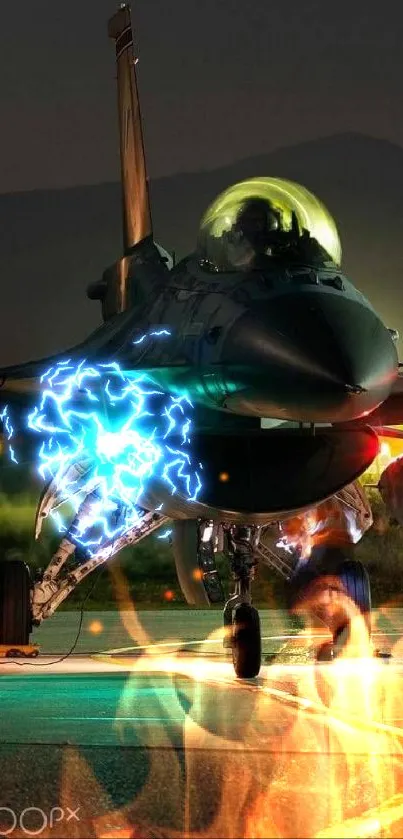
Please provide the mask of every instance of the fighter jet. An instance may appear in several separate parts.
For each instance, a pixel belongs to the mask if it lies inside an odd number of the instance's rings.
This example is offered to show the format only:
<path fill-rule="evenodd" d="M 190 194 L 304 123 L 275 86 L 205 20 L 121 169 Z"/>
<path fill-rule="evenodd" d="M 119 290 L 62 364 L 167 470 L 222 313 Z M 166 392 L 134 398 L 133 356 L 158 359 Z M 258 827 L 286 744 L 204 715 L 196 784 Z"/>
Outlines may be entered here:
<path fill-rule="evenodd" d="M 1 369 L 0 408 L 11 459 L 18 459 L 16 436 L 21 428 L 30 439 L 44 487 L 38 506 L 35 529 L 38 538 L 47 515 L 54 516 L 63 538 L 42 577 L 32 582 L 23 561 L 0 563 L 0 644 L 28 644 L 30 629 L 52 614 L 80 580 L 121 550 L 157 530 L 171 540 L 179 582 L 188 604 L 206 605 L 226 601 L 216 564 L 217 551 L 227 556 L 235 590 L 224 606 L 224 645 L 231 649 L 237 677 L 256 677 L 262 664 L 259 614 L 252 604 L 252 583 L 259 560 L 275 568 L 289 581 L 293 604 L 302 602 L 308 579 L 327 592 L 330 573 L 342 593 L 351 599 L 369 626 L 370 590 L 367 572 L 351 555 L 352 546 L 372 523 L 371 509 L 357 481 L 379 452 L 377 428 L 403 420 L 403 404 L 399 391 L 396 334 L 384 325 L 370 303 L 342 272 L 340 244 L 335 223 L 322 203 L 303 186 L 265 175 L 231 186 L 213 201 L 202 218 L 194 252 L 174 264 L 169 252 L 155 242 L 146 169 L 130 8 L 124 3 L 109 22 L 109 34 L 116 48 L 123 218 L 123 256 L 87 289 L 90 298 L 101 302 L 103 324 L 83 342 L 56 356 Z M 319 608 L 333 635 L 332 652 L 349 630 L 351 612 L 338 608 L 326 613 L 323 604 Z M 321 533 L 320 551 L 312 537 Z M 66 503 L 73 519 L 66 523 Z"/>

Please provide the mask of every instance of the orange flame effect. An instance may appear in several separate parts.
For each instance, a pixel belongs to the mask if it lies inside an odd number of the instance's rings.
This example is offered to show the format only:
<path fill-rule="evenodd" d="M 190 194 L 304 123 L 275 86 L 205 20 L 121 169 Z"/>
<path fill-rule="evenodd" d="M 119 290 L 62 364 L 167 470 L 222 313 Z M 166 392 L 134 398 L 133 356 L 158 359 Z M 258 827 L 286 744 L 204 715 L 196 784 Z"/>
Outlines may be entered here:
<path fill-rule="evenodd" d="M 362 478 L 363 483 L 371 482 L 371 479 L 378 481 L 383 471 L 396 459 L 403 454 L 403 440 L 400 438 L 380 438 L 381 442 L 379 453 L 369 468 L 364 474 Z"/>
<path fill-rule="evenodd" d="M 316 507 L 284 521 L 280 525 L 281 539 L 277 546 L 294 549 L 298 549 L 301 559 L 305 560 L 309 559 L 313 548 L 322 545 L 345 546 L 357 542 L 372 523 L 372 515 L 364 492 L 357 483 L 350 488 L 354 492 L 356 506 L 345 503 L 345 498 L 348 502 L 348 488 L 338 495 L 334 496 Z"/>
<path fill-rule="evenodd" d="M 156 730 L 152 722 L 141 727 L 139 747 L 147 749 L 149 764 L 147 781 L 132 803 L 91 820 L 87 835 L 103 838 L 158 837 L 201 839 L 236 837 L 240 839 L 360 837 L 402 837 L 403 824 L 403 740 L 400 673 L 374 657 L 365 622 L 342 590 L 336 592 L 337 606 L 351 618 L 351 634 L 338 659 L 329 665 L 282 663 L 281 656 L 254 684 L 234 680 L 230 662 L 185 654 L 179 639 L 167 656 L 149 637 L 131 601 L 123 574 L 115 566 L 111 571 L 122 620 L 143 653 L 124 665 L 131 670 L 120 699 L 114 726 L 124 746 L 138 700 L 134 687 L 140 674 L 169 676 L 176 691 L 175 705 L 163 692 L 157 697 L 162 716 L 183 717 L 183 754 L 175 748 L 166 727 Z M 76 799 L 85 777 L 86 795 L 104 802 L 105 794 L 83 756 L 74 749 L 67 750 L 64 768 L 61 807 Z M 316 649 L 322 641 L 311 627 L 294 640 L 307 651 Z M 174 814 L 175 829 L 154 820 L 161 793 L 164 797 L 164 812 Z M 312 590 L 306 607 L 311 609 L 320 592 Z M 213 642 L 222 637 L 222 629 L 206 639 Z M 403 654 L 403 640 L 395 646 L 395 655 Z M 121 661 L 118 655 L 106 659 L 112 664 Z M 76 836 L 86 835 L 82 823 Z"/>
<path fill-rule="evenodd" d="M 288 644 L 254 684 L 235 680 L 231 662 L 185 653 L 181 639 L 169 641 L 170 653 L 165 654 L 164 643 L 154 644 L 131 600 L 126 581 L 118 566 L 109 567 L 122 622 L 140 653 L 129 661 L 109 654 L 105 659 L 111 665 L 123 662 L 129 674 L 119 701 L 114 726 L 123 747 L 127 746 L 130 718 L 136 717 L 136 685 L 140 674 L 150 679 L 168 675 L 175 692 L 175 700 L 155 691 L 162 717 L 182 718 L 183 752 L 174 746 L 167 728 L 156 728 L 152 721 L 141 726 L 138 748 L 144 748 L 148 763 L 147 780 L 135 798 L 126 805 L 115 809 L 83 753 L 72 747 L 65 748 L 61 784 L 60 808 L 84 799 L 98 802 L 99 816 L 62 826 L 64 836 L 130 839 L 158 837 L 185 839 L 270 839 L 384 837 L 403 837 L 403 707 L 400 668 L 386 665 L 374 656 L 365 621 L 341 589 L 335 584 L 331 603 L 325 606 L 350 617 L 351 633 L 337 660 L 326 666 L 313 661 L 324 637 L 312 623 Z M 286 538 L 302 543 L 306 552 L 323 541 L 348 540 L 348 521 L 331 500 L 313 511 L 284 523 Z M 305 610 L 310 614 L 318 610 L 328 589 L 324 586 L 313 586 L 306 594 Z M 403 659 L 403 640 L 401 635 L 391 650 L 396 660 Z M 206 638 L 206 645 L 222 641 L 223 629 Z M 121 751 L 130 775 L 130 747 Z M 291 662 L 297 651 L 304 654 L 304 664 Z M 166 822 L 157 817 L 162 795 Z M 51 830 L 42 832 L 44 839 L 58 834 Z M 382 611 L 392 620 L 395 613 L 386 608 Z"/>

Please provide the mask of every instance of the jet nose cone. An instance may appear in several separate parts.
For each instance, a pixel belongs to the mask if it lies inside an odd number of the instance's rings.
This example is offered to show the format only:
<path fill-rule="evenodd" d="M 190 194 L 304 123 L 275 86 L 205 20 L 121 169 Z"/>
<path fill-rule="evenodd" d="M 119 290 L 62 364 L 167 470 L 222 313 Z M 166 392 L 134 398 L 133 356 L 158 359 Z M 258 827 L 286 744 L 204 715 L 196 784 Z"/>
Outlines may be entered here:
<path fill-rule="evenodd" d="M 310 422 L 342 422 L 352 420 L 371 412 L 388 396 L 397 373 L 398 363 L 396 350 L 390 334 L 376 314 L 363 299 L 327 289 L 283 294 L 259 309 L 255 319 L 249 314 L 237 326 L 237 359 L 243 358 L 250 371 L 249 385 L 243 391 L 245 413 Z"/>
<path fill-rule="evenodd" d="M 343 396 L 331 395 L 332 387 L 324 385 L 322 410 L 328 412 L 328 421 L 344 421 L 357 418 L 370 412 L 388 396 L 398 371 L 398 360 L 395 346 L 389 331 L 365 300 L 353 299 L 343 295 L 321 292 L 301 305 L 301 316 L 307 325 L 307 334 L 311 323 L 312 330 L 299 345 L 302 353 L 306 353 L 309 358 L 315 356 L 322 364 L 326 375 L 334 379 L 335 389 L 339 383 L 343 389 Z"/>

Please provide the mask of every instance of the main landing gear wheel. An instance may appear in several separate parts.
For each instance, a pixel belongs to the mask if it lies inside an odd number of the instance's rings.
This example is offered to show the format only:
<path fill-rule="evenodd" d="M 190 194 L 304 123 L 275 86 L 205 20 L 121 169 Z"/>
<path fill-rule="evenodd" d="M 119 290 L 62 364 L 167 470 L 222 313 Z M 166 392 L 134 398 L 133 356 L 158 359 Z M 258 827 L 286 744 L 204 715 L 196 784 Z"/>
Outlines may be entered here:
<path fill-rule="evenodd" d="M 339 571 L 340 579 L 347 594 L 358 607 L 364 618 L 368 631 L 371 632 L 371 590 L 368 572 L 361 562 L 354 560 L 347 560 L 343 562 Z"/>
<path fill-rule="evenodd" d="M 368 573 L 360 561 L 345 558 L 344 551 L 336 547 L 324 550 L 318 565 L 312 558 L 312 570 L 308 566 L 293 582 L 293 593 L 291 605 L 293 611 L 318 617 L 329 629 L 332 635 L 332 641 L 324 643 L 317 652 L 317 661 L 328 661 L 337 657 L 351 641 L 351 652 L 355 655 L 366 654 L 371 633 L 371 589 Z M 357 610 L 362 619 L 358 633 L 352 633 L 352 622 L 357 616 Z"/>
<path fill-rule="evenodd" d="M 344 592 L 357 609 L 362 617 L 360 630 L 357 638 L 352 637 L 351 624 L 351 615 L 345 615 L 334 633 L 333 640 L 333 657 L 337 656 L 350 641 L 355 654 L 365 653 L 371 636 L 371 587 L 368 573 L 360 561 L 352 560 L 345 560 L 341 565 L 339 571 L 339 578 Z"/>
<path fill-rule="evenodd" d="M 0 562 L 0 645 L 28 645 L 31 628 L 30 581 L 29 569 L 23 561 L 17 560 Z"/>
<path fill-rule="evenodd" d="M 252 606 L 245 603 L 241 603 L 234 608 L 232 619 L 232 655 L 235 672 L 238 678 L 242 678 L 247 679 L 256 677 L 259 673 L 261 665 L 261 639 L 260 620 L 258 611 Z"/>

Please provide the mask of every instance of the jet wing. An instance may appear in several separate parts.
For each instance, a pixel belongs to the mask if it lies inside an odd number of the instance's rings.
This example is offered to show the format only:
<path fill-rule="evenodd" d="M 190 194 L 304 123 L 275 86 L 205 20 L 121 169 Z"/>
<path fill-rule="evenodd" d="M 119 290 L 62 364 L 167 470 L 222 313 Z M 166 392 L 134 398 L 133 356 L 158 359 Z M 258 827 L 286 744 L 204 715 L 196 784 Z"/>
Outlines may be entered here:
<path fill-rule="evenodd" d="M 159 375 L 169 388 L 175 370 L 181 371 L 188 365 L 181 346 L 169 329 L 160 324 L 153 325 L 140 315 L 138 310 L 131 309 L 115 316 L 95 330 L 85 341 L 61 353 L 3 368 L 0 368 L 0 405 L 9 400 L 19 402 L 21 398 L 30 398 L 40 393 L 44 386 L 41 380 L 48 371 L 63 364 L 86 367 L 105 365 L 116 365 L 116 369 L 128 375 L 144 372 Z M 167 370 L 167 376 L 163 377 L 163 370 Z"/>
<path fill-rule="evenodd" d="M 63 352 L 42 358 L 6 367 L 0 369 L 0 395 L 17 393 L 27 394 L 40 392 L 41 387 L 41 377 L 51 368 L 68 361 L 78 364 L 83 361 L 89 364 L 102 363 L 114 361 L 127 344 L 130 333 L 130 313 L 133 318 L 133 313 L 127 312 L 118 316 L 104 324 L 92 333 L 87 340 Z"/>

